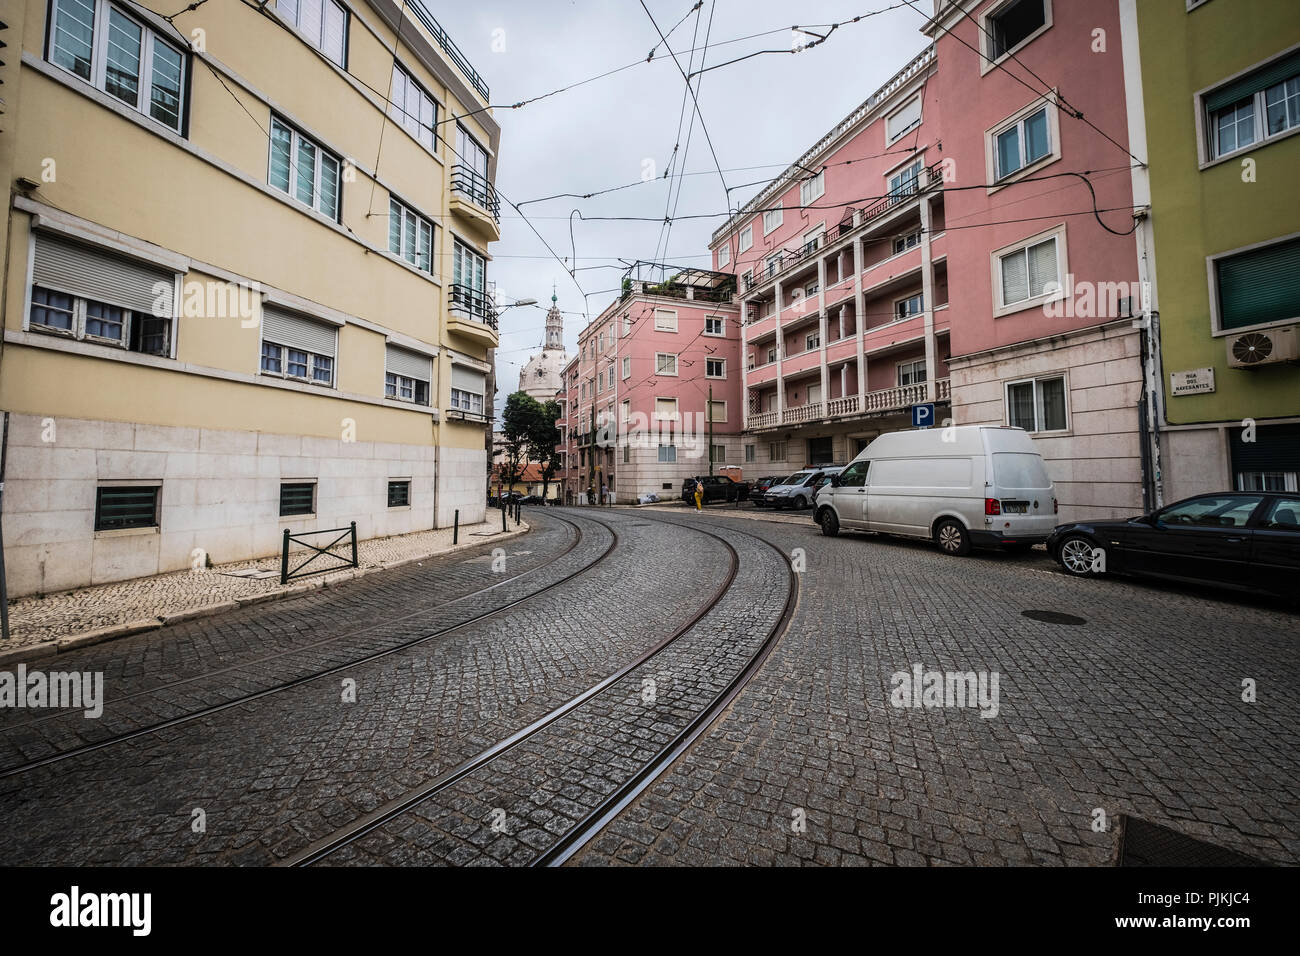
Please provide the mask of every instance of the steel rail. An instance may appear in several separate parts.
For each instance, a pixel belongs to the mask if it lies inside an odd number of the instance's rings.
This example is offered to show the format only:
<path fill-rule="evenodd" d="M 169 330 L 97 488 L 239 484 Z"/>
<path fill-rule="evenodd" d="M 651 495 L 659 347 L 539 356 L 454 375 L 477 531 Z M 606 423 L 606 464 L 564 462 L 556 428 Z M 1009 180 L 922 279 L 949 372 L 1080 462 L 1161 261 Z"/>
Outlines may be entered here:
<path fill-rule="evenodd" d="M 199 719 L 393 655 L 499 615 L 549 591 L 592 569 L 608 558 L 620 540 L 613 528 L 598 522 L 612 534 L 610 544 L 601 555 L 581 568 L 527 595 L 457 623 L 363 657 L 232 699 L 67 750 L 1 769 L 1 780 Z M 147 695 L 165 687 L 186 683 L 290 654 L 398 622 L 472 598 L 548 566 L 550 561 L 507 579 L 440 605 L 323 640 L 312 645 L 291 649 L 260 659 L 142 691 L 130 696 Z M 573 521 L 555 516 L 573 526 L 579 535 L 561 557 L 575 549 L 582 536 L 581 528 Z"/>

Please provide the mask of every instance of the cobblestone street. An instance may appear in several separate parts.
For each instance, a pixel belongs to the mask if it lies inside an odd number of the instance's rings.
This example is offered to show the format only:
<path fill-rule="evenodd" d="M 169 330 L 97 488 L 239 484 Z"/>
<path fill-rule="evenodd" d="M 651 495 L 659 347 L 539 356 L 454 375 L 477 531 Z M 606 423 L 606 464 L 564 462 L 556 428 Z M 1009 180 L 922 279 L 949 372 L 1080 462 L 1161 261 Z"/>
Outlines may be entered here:
<path fill-rule="evenodd" d="M 874 864 L 1114 864 L 1120 816 L 1135 816 L 1264 862 L 1300 861 L 1300 705 L 1288 689 L 1299 675 L 1295 612 L 1277 602 L 1122 579 L 1069 579 L 1040 551 L 951 559 L 928 545 L 866 536 L 822 537 L 809 520 L 755 520 L 755 512 L 530 508 L 528 533 L 268 603 L 245 606 L 30 663 L 29 668 L 104 674 L 103 717 L 88 720 L 79 709 L 0 709 L 0 859 L 9 864 Z M 894 675 L 915 670 L 996 674 L 995 696 L 952 707 L 893 707 Z M 1070 613 L 1084 624 L 1045 624 L 1022 611 Z M 1258 701 L 1242 702 L 1244 679 L 1257 682 Z"/>

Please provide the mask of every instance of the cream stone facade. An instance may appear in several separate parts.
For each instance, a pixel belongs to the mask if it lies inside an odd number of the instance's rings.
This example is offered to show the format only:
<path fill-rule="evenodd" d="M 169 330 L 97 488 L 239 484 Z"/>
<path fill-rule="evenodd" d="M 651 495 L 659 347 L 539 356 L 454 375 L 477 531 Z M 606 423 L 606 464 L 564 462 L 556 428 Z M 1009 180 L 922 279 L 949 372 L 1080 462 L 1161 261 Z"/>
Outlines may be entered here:
<path fill-rule="evenodd" d="M 6 120 L 0 154 L 12 190 L 6 232 L 0 409 L 10 415 L 2 530 L 11 597 L 186 568 L 199 550 L 219 563 L 275 554 L 284 528 L 303 532 L 357 524 L 361 538 L 397 534 L 483 518 L 489 351 L 498 341 L 488 281 L 488 245 L 499 237 L 493 177 L 500 130 L 487 110 L 487 86 L 421 4 L 382 0 L 280 1 L 273 5 L 209 4 L 175 15 L 174 5 L 124 0 L 27 0 L 10 5 L 11 53 L 5 71 Z"/>

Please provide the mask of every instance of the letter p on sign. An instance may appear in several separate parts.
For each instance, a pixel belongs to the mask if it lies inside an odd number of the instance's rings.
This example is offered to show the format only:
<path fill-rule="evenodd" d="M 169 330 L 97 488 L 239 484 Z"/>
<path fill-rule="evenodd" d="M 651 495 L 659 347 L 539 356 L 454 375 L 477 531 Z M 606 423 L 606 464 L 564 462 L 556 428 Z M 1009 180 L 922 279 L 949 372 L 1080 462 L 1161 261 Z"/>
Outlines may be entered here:
<path fill-rule="evenodd" d="M 935 405 L 931 403 L 912 406 L 912 424 L 914 428 L 925 428 L 932 427 L 935 423 Z"/>

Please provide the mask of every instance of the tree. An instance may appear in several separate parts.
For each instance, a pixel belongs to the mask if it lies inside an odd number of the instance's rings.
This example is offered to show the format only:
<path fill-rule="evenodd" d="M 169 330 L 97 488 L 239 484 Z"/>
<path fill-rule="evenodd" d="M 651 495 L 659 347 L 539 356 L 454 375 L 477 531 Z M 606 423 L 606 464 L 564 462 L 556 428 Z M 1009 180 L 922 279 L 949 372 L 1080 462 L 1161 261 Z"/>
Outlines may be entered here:
<path fill-rule="evenodd" d="M 524 391 L 518 391 L 508 397 L 503 415 L 504 460 L 501 466 L 501 473 L 504 487 L 508 491 L 522 475 L 532 450 L 540 419 L 544 413 L 541 405 Z"/>
<path fill-rule="evenodd" d="M 558 448 L 561 437 L 557 423 L 560 413 L 559 402 L 551 400 L 539 406 L 540 412 L 537 419 L 534 433 L 530 441 L 530 455 L 541 465 L 542 489 L 542 500 L 546 502 L 549 485 L 559 465 L 560 455 Z"/>

